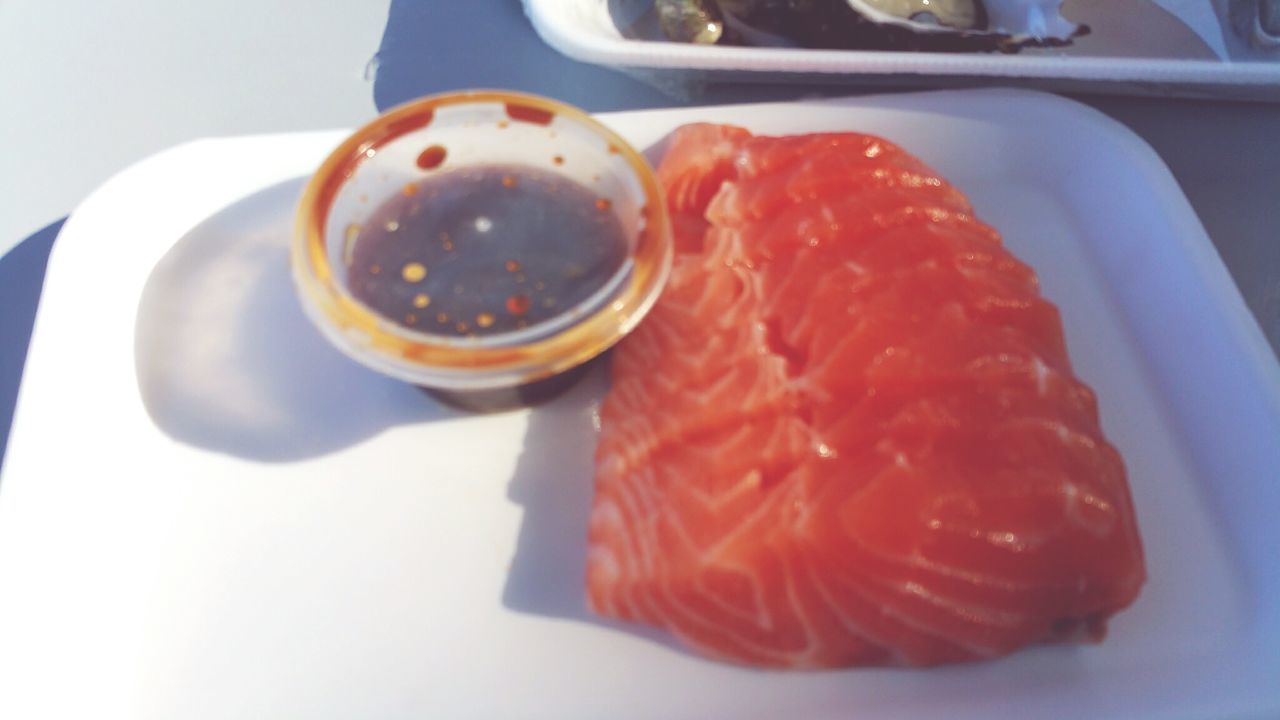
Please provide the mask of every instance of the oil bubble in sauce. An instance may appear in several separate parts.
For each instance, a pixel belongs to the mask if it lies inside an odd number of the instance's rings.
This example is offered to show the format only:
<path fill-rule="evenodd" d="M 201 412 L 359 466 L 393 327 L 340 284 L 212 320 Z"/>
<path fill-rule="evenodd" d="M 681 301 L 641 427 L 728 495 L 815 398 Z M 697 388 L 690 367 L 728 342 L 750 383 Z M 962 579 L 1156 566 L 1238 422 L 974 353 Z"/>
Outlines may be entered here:
<path fill-rule="evenodd" d="M 347 284 L 354 297 L 383 317 L 415 331 L 458 336 L 492 335 L 533 326 L 573 308 L 604 286 L 622 267 L 629 251 L 624 231 L 609 202 L 586 187 L 562 176 L 527 166 L 487 165 L 449 170 L 418 182 L 415 190 L 395 193 L 364 222 L 351 250 Z M 439 323 L 424 323 L 417 314 L 429 305 Z"/>

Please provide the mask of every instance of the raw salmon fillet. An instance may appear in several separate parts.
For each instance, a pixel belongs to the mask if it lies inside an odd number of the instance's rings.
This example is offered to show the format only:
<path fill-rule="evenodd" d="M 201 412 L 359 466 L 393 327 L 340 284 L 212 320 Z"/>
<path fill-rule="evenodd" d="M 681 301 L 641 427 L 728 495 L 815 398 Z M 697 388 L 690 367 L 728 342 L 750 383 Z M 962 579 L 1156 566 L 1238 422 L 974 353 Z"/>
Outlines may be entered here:
<path fill-rule="evenodd" d="M 698 653 L 739 663 L 795 669 L 859 665 L 933 665 L 1001 656 L 1033 643 L 1101 639 L 1108 617 L 1132 603 L 1145 580 L 1144 559 L 1122 459 L 1102 435 L 1094 393 L 1072 374 L 1057 309 L 1040 295 L 1035 273 L 1004 248 L 996 231 L 976 219 L 967 198 L 921 162 L 886 140 L 856 133 L 756 138 L 740 128 L 694 124 L 677 130 L 659 169 L 677 234 L 678 253 L 669 284 L 650 315 L 613 355 L 611 389 L 602 406 L 587 568 L 587 602 L 597 614 L 666 628 Z"/>

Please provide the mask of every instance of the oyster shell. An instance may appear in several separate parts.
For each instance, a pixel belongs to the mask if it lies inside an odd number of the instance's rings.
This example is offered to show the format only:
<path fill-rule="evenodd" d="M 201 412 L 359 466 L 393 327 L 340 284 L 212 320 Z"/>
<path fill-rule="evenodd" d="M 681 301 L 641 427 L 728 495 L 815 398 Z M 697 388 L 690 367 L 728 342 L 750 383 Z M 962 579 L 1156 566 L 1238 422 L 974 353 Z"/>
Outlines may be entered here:
<path fill-rule="evenodd" d="M 1064 0 L 667 0 L 660 4 L 694 6 L 715 11 L 724 19 L 720 42 L 757 45 L 799 45 L 809 47 L 896 50 L 991 51 L 1014 52 L 1025 46 L 1053 46 L 1069 44 L 1073 38 L 1088 32 L 1088 27 L 1065 20 L 1059 11 Z"/>
<path fill-rule="evenodd" d="M 849 3 L 852 7 L 878 22 L 888 22 L 900 24 L 904 21 L 934 27 L 961 30 L 977 30 L 985 26 L 986 20 L 983 3 L 979 0 L 856 0 Z"/>
<path fill-rule="evenodd" d="M 711 44 L 719 41 L 723 33 L 723 22 L 718 6 L 714 0 L 654 0 L 654 7 L 661 29 L 667 37 L 673 40 L 702 44 Z"/>
<path fill-rule="evenodd" d="M 876 23 L 897 25 L 921 33 L 954 33 L 1003 36 L 1017 42 L 1037 42 L 1043 44 L 1068 41 L 1080 33 L 1081 26 L 1065 19 L 1059 11 L 1064 0 L 846 0 L 851 9 Z"/>

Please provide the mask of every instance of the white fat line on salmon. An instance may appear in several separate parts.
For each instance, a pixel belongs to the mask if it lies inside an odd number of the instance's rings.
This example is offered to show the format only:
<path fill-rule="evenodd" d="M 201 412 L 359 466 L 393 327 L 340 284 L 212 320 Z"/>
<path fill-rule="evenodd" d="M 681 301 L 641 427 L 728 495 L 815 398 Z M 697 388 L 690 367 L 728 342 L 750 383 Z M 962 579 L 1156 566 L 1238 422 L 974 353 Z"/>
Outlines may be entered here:
<path fill-rule="evenodd" d="M 660 550 L 658 526 L 662 518 L 663 497 L 656 489 L 657 482 L 654 478 L 659 474 L 657 468 L 652 464 L 630 474 L 628 491 L 639 500 L 643 515 L 635 519 L 634 527 L 644 531 L 645 537 L 638 538 L 645 573 L 652 575 L 661 563 L 657 562 L 656 550 Z"/>
<path fill-rule="evenodd" d="M 1059 492 L 1064 500 L 1062 511 L 1068 523 L 1098 538 L 1105 538 L 1114 531 L 1119 519 L 1114 505 L 1091 492 L 1083 491 L 1070 480 L 1063 480 L 1059 485 Z M 1028 428 L 1044 433 L 1051 433 L 1062 445 L 1082 449 L 1090 456 L 1103 455 L 1102 446 L 1093 437 L 1069 428 L 1061 421 L 1038 418 L 1024 418 L 1004 423 L 1025 432 Z M 1094 510 L 1087 514 L 1084 509 Z"/>
<path fill-rule="evenodd" d="M 658 483 L 654 478 L 658 476 L 661 466 L 651 463 L 628 476 L 635 485 L 633 489 L 642 503 L 642 507 L 649 517 L 659 517 L 665 503 L 666 493 L 660 492 L 656 487 Z M 668 481 L 666 485 L 672 485 Z"/>
<path fill-rule="evenodd" d="M 664 297 L 682 298 L 673 303 L 659 303 L 658 306 L 664 314 L 690 315 L 692 305 L 683 300 L 687 288 L 700 286 L 704 271 L 704 257 L 700 254 L 677 254 L 674 259 L 668 282 L 663 292 L 671 294 Z"/>
<path fill-rule="evenodd" d="M 934 175 L 911 170 L 902 170 L 897 173 L 895 180 L 895 184 L 899 186 L 915 189 L 930 187 L 939 188 L 943 186 L 941 179 Z"/>
<path fill-rule="evenodd" d="M 614 430 L 620 441 L 611 444 L 613 450 L 597 463 L 597 474 L 621 477 L 643 465 L 655 441 L 643 435 L 648 429 L 642 427 L 636 428 L 624 426 Z"/>
<path fill-rule="evenodd" d="M 625 518 L 617 505 L 610 501 L 597 501 L 592 510 L 589 520 L 589 528 L 594 531 L 596 544 L 602 544 L 607 548 L 615 563 L 621 560 L 625 567 L 625 576 L 631 578 L 641 576 L 637 552 L 632 542 Z"/>
<path fill-rule="evenodd" d="M 690 174 L 682 174 L 672 181 L 670 191 L 673 206 L 680 208 L 689 208 L 694 206 L 701 177 Z"/>
<path fill-rule="evenodd" d="M 869 272 L 867 268 L 853 260 L 847 260 L 843 263 L 843 267 L 849 270 L 859 276 L 864 276 Z"/>
<path fill-rule="evenodd" d="M 1031 533 L 1024 530 L 1020 532 L 999 529 L 991 530 L 984 527 L 973 527 L 960 522 L 944 523 L 935 517 L 929 520 L 925 525 L 932 531 L 962 536 L 985 543 L 995 549 L 1020 554 L 1036 550 L 1060 530 L 1060 525 L 1039 532 Z"/>
<path fill-rule="evenodd" d="M 742 649 L 746 649 L 749 653 L 781 659 L 787 657 L 776 648 L 765 645 L 730 628 L 726 627 L 721 617 L 706 616 L 680 599 L 672 591 L 665 593 L 673 608 L 681 613 L 681 618 L 705 630 L 709 630 L 723 638 L 728 639 Z M 771 618 L 767 625 L 755 625 L 761 630 L 768 632 L 773 630 Z M 674 628 L 680 626 L 673 623 L 670 627 Z"/>
<path fill-rule="evenodd" d="M 647 405 L 650 399 L 645 387 L 643 376 L 633 374 L 612 381 L 611 393 L 607 399 L 605 407 L 612 405 L 622 405 L 625 410 L 636 411 Z"/>
<path fill-rule="evenodd" d="M 752 655 L 760 655 L 766 657 L 779 657 L 776 648 L 767 647 L 726 628 L 718 618 L 706 618 L 699 612 L 685 603 L 672 588 L 672 583 L 666 572 L 664 566 L 662 575 L 652 585 L 657 591 L 658 596 L 654 601 L 665 600 L 664 604 L 658 608 L 665 607 L 670 610 L 662 616 L 665 622 L 660 623 L 692 646 L 703 648 L 708 647 L 684 633 L 682 621 L 723 639 Z"/>
<path fill-rule="evenodd" d="M 930 256 L 916 264 L 912 270 L 922 270 L 935 271 L 940 268 L 940 264 L 936 256 Z"/>
<path fill-rule="evenodd" d="M 721 566 L 721 569 L 730 570 L 746 577 L 751 588 L 752 610 L 740 608 L 728 602 L 707 588 L 700 575 L 694 586 L 702 591 L 705 597 L 726 613 L 752 623 L 757 627 L 763 630 L 770 631 L 774 629 L 773 617 L 764 601 L 760 581 L 740 567 Z"/>
<path fill-rule="evenodd" d="M 698 287 L 699 295 L 692 301 L 691 306 L 700 318 L 699 323 L 706 324 L 707 307 L 711 308 L 716 318 L 712 321 L 714 327 L 722 328 L 727 327 L 718 321 L 726 314 L 724 310 L 725 298 L 730 298 L 729 305 L 742 292 L 741 284 L 733 274 L 722 267 L 717 266 L 705 270 L 703 281 Z"/>
<path fill-rule="evenodd" d="M 983 588 L 1016 595 L 1026 593 L 1040 593 L 1052 588 L 1065 589 L 1070 587 L 1070 583 L 1049 583 L 1022 581 L 989 575 L 958 567 L 945 565 L 928 559 L 916 552 L 904 559 L 902 557 L 883 553 L 875 553 L 876 557 L 891 563 L 925 571 L 947 578 L 967 582 Z"/>
<path fill-rule="evenodd" d="M 629 418 L 638 416 L 642 418 L 648 414 L 644 411 L 653 404 L 653 395 L 649 390 L 642 376 L 632 375 L 620 380 L 615 381 L 611 393 L 610 401 L 620 406 L 623 412 L 613 414 L 621 416 L 618 421 L 625 421 Z"/>
<path fill-rule="evenodd" d="M 675 397 L 679 397 L 683 394 L 687 394 L 691 388 L 673 378 L 679 373 L 671 372 L 649 373 L 647 379 L 649 387 L 641 386 L 648 392 L 650 386 L 662 390 Z M 708 355 L 711 348 L 703 345 L 699 354 L 680 352 L 689 359 L 685 364 L 697 368 L 703 368 L 715 358 Z M 657 362 L 654 367 L 660 367 L 666 365 L 670 365 L 672 361 L 664 359 Z"/>
<path fill-rule="evenodd" d="M 745 258 L 739 230 L 736 228 L 711 225 L 704 236 L 704 243 L 699 265 L 703 272 L 703 276 L 709 273 L 713 273 L 726 266 L 731 266 L 735 262 Z M 695 281 L 701 278 L 690 278 Z"/>
<path fill-rule="evenodd" d="M 808 376 L 815 371 L 810 370 L 803 374 L 799 375 L 792 379 L 789 385 L 791 393 L 795 396 L 803 399 L 805 404 L 812 405 L 828 403 L 832 400 L 832 395 L 822 387 L 814 383 Z M 853 412 L 857 407 L 852 405 L 845 409 L 845 415 Z"/>
<path fill-rule="evenodd" d="M 1066 499 L 1065 511 L 1069 520 L 1078 527 L 1096 537 L 1101 538 L 1110 535 L 1118 521 L 1113 505 L 1089 492 L 1081 492 L 1076 484 L 1067 481 L 1060 490 Z M 1101 523 L 1096 519 L 1089 519 L 1081 507 L 1094 509 L 1093 515 L 1101 517 Z"/>
<path fill-rule="evenodd" d="M 997 610 L 990 610 L 969 604 L 962 604 L 933 594 L 916 582 L 891 583 L 874 577 L 863 576 L 864 586 L 879 588 L 889 594 L 889 598 L 917 599 L 925 605 L 916 612 L 908 612 L 912 607 L 908 604 L 885 602 L 885 607 L 894 607 L 893 612 L 900 621 L 923 632 L 949 637 L 951 641 L 978 655 L 990 657 L 1003 652 L 1002 647 L 974 639 L 962 640 L 956 637 L 956 630 L 952 620 L 974 628 L 972 632 L 982 636 L 990 636 L 993 629 L 1003 630 L 1016 635 L 1032 627 L 1035 618 L 1030 615 Z M 942 615 L 932 622 L 925 613 L 930 609 L 937 609 Z M 1011 644 L 1020 646 L 1020 641 Z"/>
<path fill-rule="evenodd" d="M 681 414 L 672 415 L 674 422 L 656 425 L 639 409 L 652 403 L 643 402 L 650 395 L 643 384 L 635 383 L 620 384 L 617 391 L 624 412 L 610 414 L 621 417 L 613 421 L 618 427 L 618 432 L 626 437 L 627 468 L 645 462 L 645 458 L 659 447 L 667 443 L 688 444 L 694 439 L 738 423 L 748 421 L 753 417 L 776 409 L 782 398 L 755 398 L 760 393 L 749 393 L 745 398 L 736 391 L 736 375 L 722 374 L 716 385 L 699 394 L 697 399 L 700 404 L 715 407 L 720 400 L 713 397 L 717 392 L 734 399 L 740 413 L 737 417 Z M 662 389 L 675 395 L 688 394 L 684 386 L 671 384 Z M 745 368 L 733 368 L 732 373 L 743 372 Z M 759 385 L 758 379 L 750 388 Z"/>
<path fill-rule="evenodd" d="M 715 496 L 697 487 L 689 487 L 688 491 L 704 508 L 714 512 L 722 510 L 725 506 L 743 496 L 761 490 L 762 473 L 757 469 L 752 469 L 746 473 L 736 482 L 726 490 Z M 728 445 L 734 444 L 733 439 L 724 443 Z M 748 430 L 744 429 L 740 434 L 748 434 Z"/>
<path fill-rule="evenodd" d="M 733 267 L 728 270 L 738 281 L 739 292 L 733 296 L 727 309 L 719 314 L 715 321 L 716 328 L 722 331 L 739 329 L 742 317 L 750 317 L 755 314 L 754 310 L 760 303 L 759 298 L 761 279 L 757 274 L 748 269 L 737 267 Z"/>
<path fill-rule="evenodd" d="M 843 357 L 848 347 L 866 341 L 862 336 L 865 331 L 872 326 L 868 320 L 860 318 L 854 322 L 837 344 L 827 353 L 826 357 L 807 370 L 815 376 L 819 376 L 829 373 L 832 365 L 843 362 Z"/>
<path fill-rule="evenodd" d="M 670 306 L 662 307 L 662 314 L 648 316 L 640 336 L 651 335 L 655 338 L 653 342 L 655 350 L 654 354 L 660 362 L 687 365 L 693 362 L 682 354 L 671 356 L 672 351 L 682 353 L 687 350 L 688 338 L 684 328 L 700 322 L 690 311 L 675 311 Z M 636 334 L 626 338 L 626 342 L 631 343 Z"/>
<path fill-rule="evenodd" d="M 1001 372 L 1003 378 L 1028 380 L 1034 388 L 1038 397 L 1045 398 L 1052 396 L 1055 387 L 1061 388 L 1060 396 L 1066 395 L 1075 383 L 1074 379 L 1065 373 L 1044 361 L 1042 356 L 1036 353 L 1018 354 L 1003 352 L 981 356 L 968 361 L 963 367 L 964 372 Z M 1066 398 L 1073 405 L 1078 405 L 1070 398 Z"/>
<path fill-rule="evenodd" d="M 791 235 L 804 246 L 817 247 L 819 242 L 818 238 L 831 236 L 833 230 L 841 226 L 836 221 L 836 213 L 824 201 L 817 209 L 822 221 L 810 214 L 797 220 L 794 231 L 791 231 Z"/>
<path fill-rule="evenodd" d="M 626 556 L 634 561 L 627 569 L 635 576 L 649 576 L 653 573 L 654 559 L 648 543 L 634 536 L 649 523 L 653 512 L 640 512 L 638 505 L 638 499 L 633 487 L 635 472 L 644 472 L 643 468 L 610 483 L 608 490 L 618 502 L 617 506 L 623 519 L 622 527 L 631 531 L 620 534 L 626 541 Z"/>
<path fill-rule="evenodd" d="M 914 469 L 905 452 L 898 451 L 893 454 L 895 468 L 896 467 L 903 470 L 909 470 Z"/>
<path fill-rule="evenodd" d="M 840 227 L 834 212 L 830 205 L 826 203 L 822 203 L 819 208 L 819 214 L 829 229 L 838 231 Z"/>
<path fill-rule="evenodd" d="M 716 334 L 706 338 L 701 348 L 699 368 L 703 373 L 714 373 L 715 377 L 719 380 L 719 384 L 685 386 L 686 390 L 701 390 L 704 397 L 713 395 L 724 386 L 725 373 L 739 370 L 739 365 L 730 365 L 726 367 L 723 363 L 723 359 L 729 357 L 735 357 L 735 338 L 726 336 L 722 334 Z"/>
<path fill-rule="evenodd" d="M 615 432 L 623 438 L 624 462 L 616 471 L 620 475 L 647 466 L 649 456 L 663 446 L 668 444 L 690 448 L 698 446 L 702 440 L 728 428 L 744 428 L 762 417 L 766 418 L 779 409 L 786 398 L 765 398 L 757 407 L 750 399 L 741 406 L 738 415 L 725 414 L 717 418 L 709 414 L 689 414 L 677 416 L 676 421 L 663 426 L 664 430 L 660 436 L 652 433 L 652 424 L 641 417 L 628 415 L 626 420 L 617 421 Z M 707 402 L 705 394 L 701 400 L 702 404 L 715 404 Z"/>
<path fill-rule="evenodd" d="M 780 315 L 773 303 L 765 302 L 762 306 L 762 316 L 766 322 L 776 322 L 783 342 L 789 347 L 794 348 L 804 347 L 804 341 L 812 336 L 814 327 L 821 324 L 823 319 L 829 319 L 829 308 L 813 303 L 807 303 L 798 317 Z M 806 286 L 812 282 L 801 278 L 802 273 L 789 273 L 774 292 L 776 298 L 791 297 L 796 291 L 792 284 Z M 785 319 L 785 323 L 779 321 Z"/>
<path fill-rule="evenodd" d="M 920 553 L 918 549 L 906 555 L 883 552 L 852 538 L 869 555 L 878 560 L 910 570 L 923 571 L 983 588 L 1013 594 L 1042 591 L 1047 588 L 1057 587 L 1063 589 L 1068 588 L 1069 584 L 1052 584 L 1024 582 L 1009 578 L 990 575 L 951 565 L 945 565 L 929 559 Z M 854 495 L 860 495 L 866 492 L 885 475 L 881 472 Z M 944 526 L 943 529 L 968 535 L 971 531 L 967 529 Z M 1024 533 L 1023 542 L 1027 541 Z"/>
<path fill-rule="evenodd" d="M 1000 530 L 986 531 L 974 528 L 966 531 L 955 524 L 945 524 L 937 518 L 933 518 L 925 525 L 931 530 L 965 534 L 972 539 L 984 541 L 988 544 L 1000 550 L 1007 550 L 1013 553 L 1023 553 L 1033 549 L 1045 541 L 1047 536 L 1040 534 L 1029 538 L 1026 533 L 1020 533 Z"/>
<path fill-rule="evenodd" d="M 626 619 L 630 617 L 623 614 L 624 611 L 619 609 L 612 599 L 614 594 L 616 594 L 616 588 L 607 593 L 594 593 L 589 590 L 586 595 L 586 605 L 588 610 L 594 613 L 605 616 L 622 619 Z"/>
<path fill-rule="evenodd" d="M 1044 586 L 1037 583 L 1021 583 L 1004 578 L 999 578 L 941 564 L 927 559 L 917 550 L 905 557 L 876 551 L 863 545 L 868 553 L 879 560 L 910 569 L 930 573 L 937 576 L 962 581 L 985 589 L 1014 594 L 1039 590 Z M 932 520 L 926 525 L 932 530 L 938 530 L 963 535 L 971 539 L 984 541 L 1001 549 L 1026 552 L 1043 544 L 1048 537 L 1039 535 L 1029 537 L 1027 532 L 1017 534 L 1001 531 L 992 531 L 976 528 L 966 529 L 955 524 L 943 525 Z"/>
<path fill-rule="evenodd" d="M 586 600 L 590 609 L 600 614 L 628 620 L 642 620 L 644 616 L 630 592 L 635 582 L 612 582 L 606 585 L 592 582 L 588 586 Z M 598 538 L 588 548 L 588 580 L 594 580 L 594 574 L 603 571 L 614 575 L 613 581 L 619 578 L 626 580 L 636 576 L 627 574 L 612 547 L 616 538 L 612 537 L 601 543 Z M 594 588 L 604 587 L 606 591 L 597 593 L 590 591 Z M 632 560 L 625 563 L 633 568 L 636 563 Z"/>
<path fill-rule="evenodd" d="M 1000 649 L 956 637 L 955 627 L 943 628 L 899 607 L 893 601 L 904 596 L 863 573 L 857 573 L 857 586 L 862 597 L 878 609 L 881 619 L 892 620 L 902 627 L 919 635 L 961 650 L 973 657 L 992 657 L 1000 654 Z M 854 588 L 854 583 L 846 581 L 846 578 L 834 578 L 842 590 L 849 591 Z M 865 591 L 878 589 L 882 590 L 868 595 Z"/>
<path fill-rule="evenodd" d="M 641 468 L 642 479 L 637 489 L 630 484 L 636 482 L 635 473 L 619 479 L 610 485 L 611 493 L 623 501 L 618 507 L 622 530 L 619 534 L 623 542 L 624 557 L 628 560 L 627 569 L 631 582 L 623 583 L 626 602 L 636 617 L 656 622 L 653 618 L 661 616 L 648 600 L 645 593 L 641 591 L 644 584 L 655 582 L 666 568 L 655 562 L 652 548 L 657 547 L 656 520 L 652 499 L 649 504 L 649 512 L 637 515 L 635 490 L 640 489 L 640 495 L 646 495 L 645 488 L 654 484 L 652 480 L 653 471 L 651 467 Z"/>
<path fill-rule="evenodd" d="M 723 536 L 714 544 L 704 549 L 702 553 L 703 564 L 715 564 L 722 561 L 721 557 L 729 546 L 743 536 L 758 529 L 763 520 L 767 519 L 777 506 L 786 500 L 789 495 L 782 490 L 788 484 L 779 482 L 769 493 L 750 513 L 740 519 L 737 525 Z M 779 474 L 785 478 L 792 476 L 792 469 Z"/>
<path fill-rule="evenodd" d="M 990 531 L 985 534 L 985 539 L 988 544 L 1002 549 L 1006 549 L 1016 553 L 1020 553 L 1030 549 L 1035 545 L 1039 544 L 1038 542 L 1028 541 L 1024 535 L 1010 531 Z"/>
<path fill-rule="evenodd" d="M 679 210 L 686 210 L 696 208 L 696 200 L 704 183 L 709 182 L 714 166 L 713 162 L 701 162 L 692 164 L 681 169 L 679 173 L 665 173 L 663 177 L 663 183 L 667 188 L 668 204 Z"/>
<path fill-rule="evenodd" d="M 1051 590 L 1065 591 L 1071 587 L 1070 582 L 1048 583 L 1021 582 L 981 574 L 928 560 L 917 550 L 906 556 L 879 551 L 855 539 L 855 543 L 859 545 L 866 554 L 879 561 L 902 568 L 904 572 L 917 571 L 948 579 L 957 580 L 984 589 L 1016 596 L 1023 593 L 1042 594 Z M 998 547 L 1010 542 L 1006 536 L 1014 534 L 998 531 L 987 531 L 977 528 L 966 528 L 956 524 L 944 525 L 932 519 L 927 525 L 932 529 L 941 529 L 977 540 L 984 540 Z M 1029 538 L 1027 532 L 1016 534 L 1014 542 L 1025 552 L 1045 543 L 1048 538 L 1038 534 Z"/>
<path fill-rule="evenodd" d="M 624 520 L 616 504 L 608 500 L 603 500 L 595 503 L 590 512 L 588 523 L 590 529 L 594 531 L 601 531 L 611 533 L 621 533 L 625 528 Z"/>
<path fill-rule="evenodd" d="M 959 259 L 953 256 L 953 266 L 961 275 L 966 281 L 973 282 L 981 280 L 995 280 L 1001 275 L 996 271 L 987 267 L 976 267 L 956 261 Z"/>
<path fill-rule="evenodd" d="M 666 614 L 654 602 L 646 588 L 661 580 L 661 574 L 651 572 L 642 574 L 636 573 L 631 575 L 628 582 L 621 583 L 619 590 L 623 600 L 635 619 L 660 626 Z"/>
<path fill-rule="evenodd" d="M 1065 444 L 1069 443 L 1071 436 L 1071 432 L 1065 423 L 1059 422 L 1057 425 L 1057 435 L 1060 441 L 1061 441 Z"/>
<path fill-rule="evenodd" d="M 812 534 L 811 522 L 813 517 L 817 515 L 816 503 L 796 500 L 793 504 L 789 529 L 792 537 L 796 539 L 807 538 Z"/>
<path fill-rule="evenodd" d="M 998 429 L 1014 428 L 1014 432 L 1020 432 L 1027 429 L 1038 432 L 1045 437 L 1049 437 L 1062 443 L 1083 449 L 1092 455 L 1100 454 L 1102 448 L 1093 434 L 1079 431 L 1057 417 L 1048 417 L 1029 414 L 1021 416 L 1003 419 L 997 426 Z"/>
<path fill-rule="evenodd" d="M 751 623 L 763 630 L 772 630 L 774 625 L 772 616 L 764 600 L 762 585 L 758 577 L 752 574 L 749 569 L 737 564 L 724 563 L 713 565 L 701 563 L 700 572 L 695 575 L 694 586 L 710 601 L 732 616 Z M 710 568 L 743 577 L 750 588 L 751 610 L 746 609 L 725 600 L 707 587 L 704 581 L 705 570 Z"/>
<path fill-rule="evenodd" d="M 893 663 L 899 665 L 907 665 L 914 664 L 912 655 L 907 654 L 899 645 L 888 636 L 872 628 L 869 624 L 859 621 L 847 613 L 843 603 L 838 601 L 833 590 L 826 585 L 826 573 L 819 572 L 808 556 L 800 556 L 800 560 L 809 577 L 810 585 L 832 615 L 849 635 L 869 645 L 881 648 L 889 652 Z M 849 587 L 845 592 L 860 599 L 867 608 L 877 608 L 877 604 L 868 599 L 858 587 Z"/>
<path fill-rule="evenodd" d="M 616 586 L 619 579 L 623 578 L 622 568 L 614 552 L 602 544 L 596 543 L 588 548 L 587 559 L 589 570 L 593 575 L 600 575 L 609 586 Z"/>
<path fill-rule="evenodd" d="M 620 402 L 621 412 L 613 414 L 612 423 L 620 426 L 619 434 L 623 439 L 614 446 L 621 446 L 620 453 L 630 460 L 647 455 L 661 440 L 652 423 L 648 421 L 648 414 L 644 412 L 650 403 L 644 402 L 648 394 L 644 385 L 627 383 L 618 385 L 617 398 Z M 627 467 L 632 467 L 631 463 L 627 463 Z"/>
<path fill-rule="evenodd" d="M 823 646 L 814 630 L 814 621 L 805 613 L 804 605 L 796 591 L 796 583 L 792 571 L 791 564 L 779 557 L 778 561 L 783 570 L 786 595 L 798 623 L 803 629 L 806 640 L 803 650 L 791 654 L 793 667 L 815 667 L 819 665 L 816 659 Z"/>
<path fill-rule="evenodd" d="M 966 622 L 1015 629 L 1026 625 L 1026 615 L 978 606 L 971 603 L 966 603 L 934 593 L 916 581 L 907 581 L 896 585 L 884 582 L 879 583 L 891 590 L 895 589 L 903 594 L 915 597 L 931 605 L 947 612 Z"/>
<path fill-rule="evenodd" d="M 744 403 L 743 400 L 752 400 L 750 396 L 744 399 L 736 389 L 739 383 L 738 373 L 744 371 L 738 367 L 732 367 L 729 371 L 719 375 L 716 380 L 706 387 L 705 391 L 700 395 L 704 398 L 715 397 L 718 393 L 735 402 L 727 407 L 739 406 L 744 409 L 752 407 L 749 402 Z M 724 407 L 724 405 L 716 404 L 711 404 L 710 407 Z"/>

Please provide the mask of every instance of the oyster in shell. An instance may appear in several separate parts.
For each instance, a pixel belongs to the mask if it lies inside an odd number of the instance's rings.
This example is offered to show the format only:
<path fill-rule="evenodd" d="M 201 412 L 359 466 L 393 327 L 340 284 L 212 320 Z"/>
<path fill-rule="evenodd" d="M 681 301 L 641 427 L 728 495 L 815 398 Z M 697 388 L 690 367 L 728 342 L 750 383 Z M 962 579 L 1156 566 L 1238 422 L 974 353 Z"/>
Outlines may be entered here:
<path fill-rule="evenodd" d="M 761 45 L 798 45 L 808 47 L 857 49 L 1015 52 L 1024 46 L 1053 46 L 1069 44 L 1073 38 L 1088 32 L 1088 27 L 1065 20 L 1059 11 L 1064 0 L 655 0 L 655 7 L 670 38 L 685 41 Z"/>
<path fill-rule="evenodd" d="M 843 0 L 856 12 L 876 23 L 897 25 L 919 33 L 984 35 L 1002 37 L 1015 43 L 1058 44 L 1065 43 L 1081 33 L 1082 26 L 1065 19 L 1059 12 L 1064 0 Z"/>
<path fill-rule="evenodd" d="M 710 44 L 718 42 L 723 34 L 723 20 L 716 0 L 655 0 L 654 7 L 661 29 L 669 39 L 700 44 Z"/>

